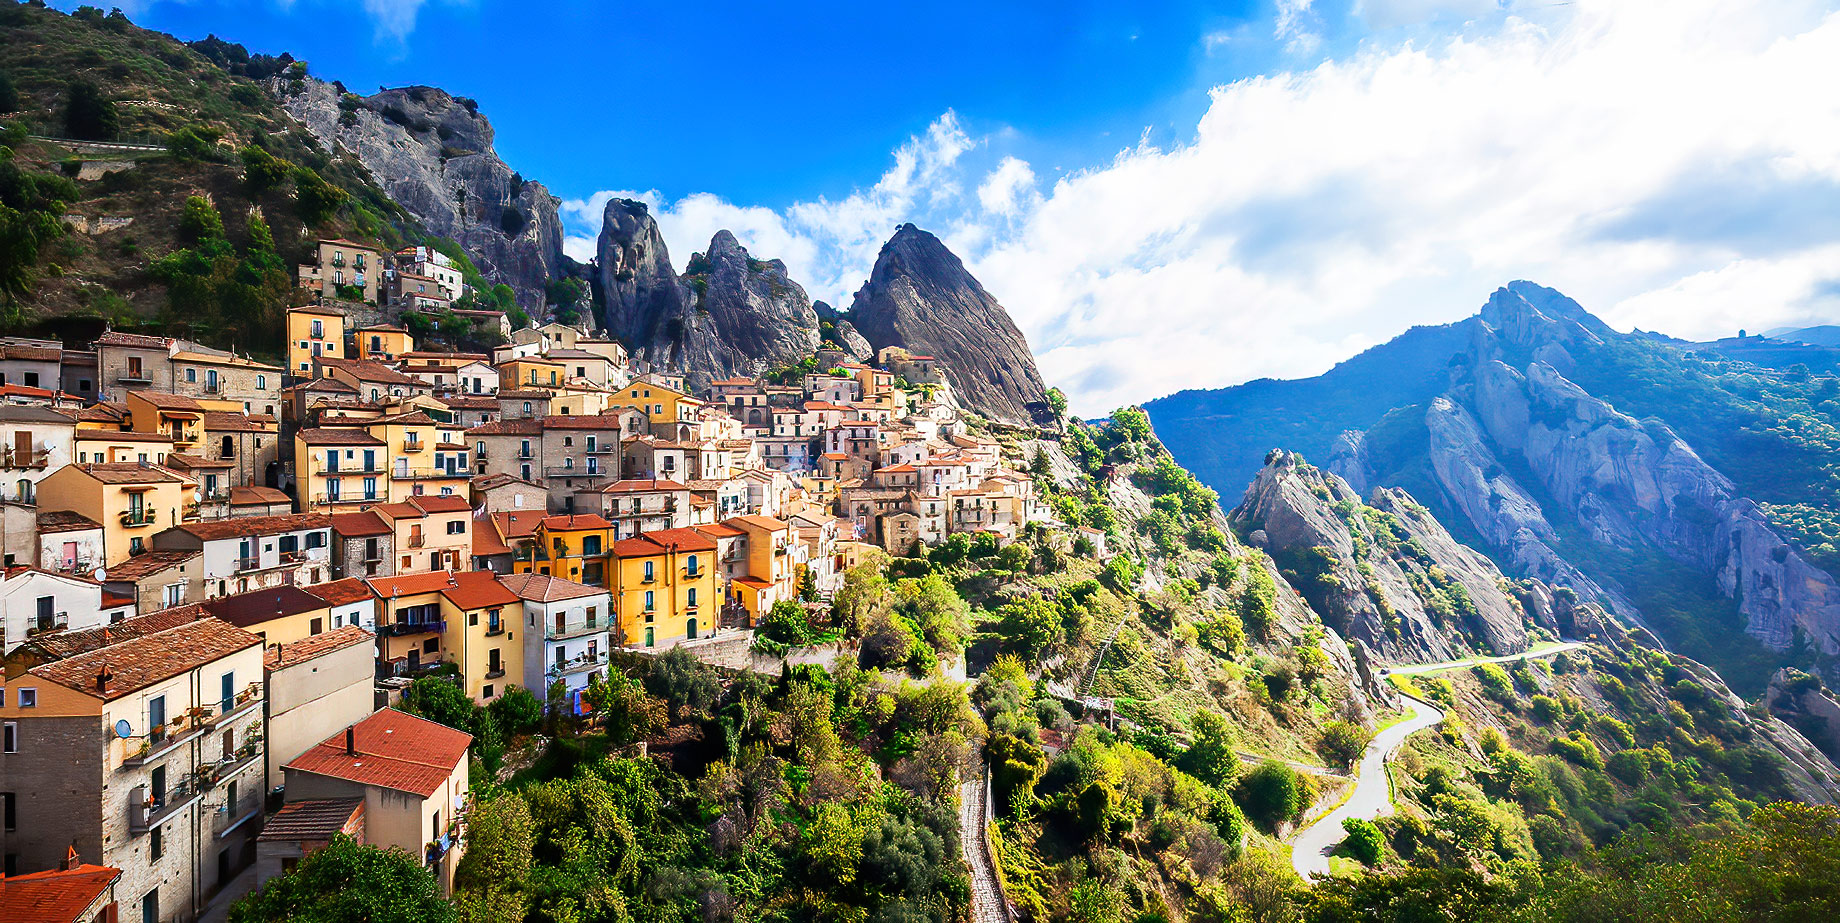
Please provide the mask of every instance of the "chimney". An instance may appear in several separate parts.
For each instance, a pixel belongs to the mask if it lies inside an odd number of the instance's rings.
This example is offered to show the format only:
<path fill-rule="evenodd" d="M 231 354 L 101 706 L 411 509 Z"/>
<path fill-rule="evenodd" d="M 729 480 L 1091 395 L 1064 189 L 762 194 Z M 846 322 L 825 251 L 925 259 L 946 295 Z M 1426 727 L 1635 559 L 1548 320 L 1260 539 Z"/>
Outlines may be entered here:
<path fill-rule="evenodd" d="M 345 749 L 348 756 L 355 757 L 359 755 L 355 742 L 355 726 L 348 726 L 345 733 Z"/>

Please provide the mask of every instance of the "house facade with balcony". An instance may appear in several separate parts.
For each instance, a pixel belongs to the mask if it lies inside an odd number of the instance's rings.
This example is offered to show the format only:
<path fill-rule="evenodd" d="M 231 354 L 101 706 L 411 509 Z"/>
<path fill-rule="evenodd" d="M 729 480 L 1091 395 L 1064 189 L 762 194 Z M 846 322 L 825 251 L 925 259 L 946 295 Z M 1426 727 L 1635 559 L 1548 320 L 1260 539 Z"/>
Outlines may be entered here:
<path fill-rule="evenodd" d="M 298 281 L 299 287 L 319 293 L 322 297 L 377 304 L 380 278 L 383 268 L 380 250 L 367 245 L 343 239 L 321 239 L 317 243 L 314 263 L 299 265 Z"/>
<path fill-rule="evenodd" d="M 468 751 L 472 735 L 387 707 L 324 740 L 283 766 L 286 802 L 290 803 L 339 799 L 363 799 L 365 843 L 387 849 L 399 848 L 418 858 L 434 873 L 444 895 L 451 894 L 454 870 L 464 850 L 464 817 L 468 807 Z"/>
<path fill-rule="evenodd" d="M 45 407 L 0 405 L 0 498 L 25 503 L 36 503 L 37 485 L 49 472 L 73 461 L 75 424 L 69 416 Z"/>
<path fill-rule="evenodd" d="M 601 489 L 601 514 L 611 525 L 616 539 L 636 537 L 645 532 L 688 527 L 691 523 L 691 502 L 694 494 L 687 485 L 669 479 L 627 479 L 617 481 Z"/>
<path fill-rule="evenodd" d="M 294 463 L 297 502 L 302 511 L 346 511 L 389 500 L 388 467 L 388 447 L 383 440 L 361 429 L 337 428 L 306 428 L 296 431 L 294 443 Z"/>
<path fill-rule="evenodd" d="M 513 548 L 513 573 L 538 574 L 596 586 L 605 586 L 612 541 L 612 524 L 599 514 L 552 514 L 541 519 L 529 540 L 518 542 Z"/>
<path fill-rule="evenodd" d="M 8 653 L 31 637 L 92 628 L 108 624 L 118 616 L 132 617 L 135 607 L 105 607 L 104 586 L 97 581 L 30 567 L 11 567 L 0 573 L 0 653 Z"/>
<path fill-rule="evenodd" d="M 195 491 L 193 482 L 159 466 L 128 463 L 66 465 L 39 482 L 40 511 L 72 511 L 101 524 L 103 531 L 103 566 L 111 566 L 152 547 L 152 536 L 162 529 L 184 522 Z"/>
<path fill-rule="evenodd" d="M 347 358 L 346 335 L 347 320 L 344 311 L 332 306 L 311 305 L 289 309 L 287 316 L 288 340 L 288 374 L 304 378 L 311 375 L 315 358 L 323 355 L 334 358 Z"/>
<path fill-rule="evenodd" d="M 498 578 L 498 582 L 521 601 L 521 618 L 523 672 L 520 683 L 540 696 L 555 682 L 561 680 L 572 703 L 578 704 L 578 697 L 593 675 L 606 673 L 613 640 L 614 619 L 612 597 L 607 589 L 538 574 L 512 574 Z"/>
<path fill-rule="evenodd" d="M 456 585 L 453 572 L 441 571 L 428 573 L 369 578 L 364 581 L 376 600 L 377 672 L 379 677 L 414 677 L 422 675 L 453 659 L 450 638 L 450 607 L 441 592 Z"/>
<path fill-rule="evenodd" d="M 457 495 L 408 497 L 405 501 L 381 504 L 368 511 L 391 527 L 392 571 L 398 575 L 450 570 L 461 570 L 468 566 L 472 555 L 472 508 L 467 498 Z"/>
<path fill-rule="evenodd" d="M 718 581 L 717 546 L 712 538 L 691 529 L 667 529 L 613 542 L 613 591 L 618 620 L 615 639 L 628 648 L 660 648 L 711 634 L 718 624 L 722 603 Z"/>
<path fill-rule="evenodd" d="M 5 832 L 5 848 L 23 868 L 55 868 L 73 848 L 81 861 L 119 868 L 120 920 L 138 923 L 191 918 L 240 870 L 263 811 L 265 752 L 261 725 L 265 702 L 261 639 L 216 619 L 203 617 L 40 664 L 5 680 L 0 716 L 10 743 L 0 751 L 0 777 L 14 796 L 15 825 Z"/>
<path fill-rule="evenodd" d="M 499 576 L 489 571 L 454 571 L 448 586 L 440 591 L 448 633 L 444 641 L 452 661 L 459 667 L 461 687 L 474 701 L 484 706 L 503 694 L 509 687 L 522 683 L 527 672 L 524 646 L 527 629 L 519 622 L 520 598 L 500 582 Z M 540 687 L 530 687 L 540 695 Z"/>
<path fill-rule="evenodd" d="M 226 352 L 196 347 L 177 351 L 173 355 L 173 392 L 202 399 L 227 401 L 235 406 L 228 409 L 244 413 L 277 416 L 281 399 L 283 368 Z"/>
<path fill-rule="evenodd" d="M 207 599 L 274 587 L 310 585 L 331 580 L 331 519 L 325 513 L 303 513 L 278 516 L 242 517 L 186 523 L 156 533 L 152 546 L 163 551 L 202 551 L 203 597 Z"/>

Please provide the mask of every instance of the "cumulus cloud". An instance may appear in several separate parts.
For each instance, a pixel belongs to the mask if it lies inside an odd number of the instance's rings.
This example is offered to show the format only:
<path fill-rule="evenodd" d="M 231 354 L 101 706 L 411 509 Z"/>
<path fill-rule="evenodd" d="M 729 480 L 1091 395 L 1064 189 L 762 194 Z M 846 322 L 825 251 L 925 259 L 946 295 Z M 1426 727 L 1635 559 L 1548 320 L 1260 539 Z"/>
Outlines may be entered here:
<path fill-rule="evenodd" d="M 663 205 L 667 235 L 680 261 L 689 251 L 675 233 L 706 235 L 723 221 L 748 222 L 756 240 L 774 240 L 815 296 L 853 291 L 896 222 L 911 219 L 942 235 L 1018 319 L 1051 382 L 1067 388 L 1078 412 L 1090 414 L 1186 388 L 1313 374 L 1414 324 L 1447 322 L 1471 314 L 1497 285 L 1522 277 L 1558 287 L 1614 323 L 1701 339 L 1804 321 L 1834 307 L 1840 281 L 1840 159 L 1840 100 L 1822 92 L 1840 55 L 1840 17 L 1798 0 L 1732 5 L 1709 0 L 1583 0 L 1539 22 L 1511 14 L 1452 38 L 1366 45 L 1348 58 L 1215 87 L 1191 140 L 1158 147 L 1144 141 L 1038 191 L 1030 164 L 1010 157 L 992 167 L 960 156 L 991 139 L 971 139 L 951 114 L 901 148 L 880 183 L 836 202 L 822 200 L 764 214 L 700 195 Z"/>

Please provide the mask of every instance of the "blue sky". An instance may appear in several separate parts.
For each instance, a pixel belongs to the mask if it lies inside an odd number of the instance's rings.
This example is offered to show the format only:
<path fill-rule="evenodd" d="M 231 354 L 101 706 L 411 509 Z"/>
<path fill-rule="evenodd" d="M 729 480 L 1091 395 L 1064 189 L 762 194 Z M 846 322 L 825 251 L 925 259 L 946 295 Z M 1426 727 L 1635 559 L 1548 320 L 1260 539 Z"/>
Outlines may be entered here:
<path fill-rule="evenodd" d="M 733 5 L 466 0 L 135 0 L 135 21 L 192 39 L 213 32 L 261 51 L 289 50 L 355 91 L 422 82 L 477 98 L 498 129 L 497 148 L 509 163 L 562 198 L 570 253 L 590 258 L 605 200 L 618 194 L 650 202 L 678 266 L 725 227 L 759 258 L 781 257 L 811 294 L 845 308 L 895 225 L 910 220 L 941 235 L 1019 322 L 1044 371 L 1088 415 L 1181 389 L 1313 374 L 1412 325 L 1467 317 L 1501 284 L 1523 278 L 1560 288 L 1614 325 L 1701 339 L 1840 317 L 1840 94 L 1831 93 L 1840 34 L 1833 0 L 1267 0 L 1241 3 Z"/>

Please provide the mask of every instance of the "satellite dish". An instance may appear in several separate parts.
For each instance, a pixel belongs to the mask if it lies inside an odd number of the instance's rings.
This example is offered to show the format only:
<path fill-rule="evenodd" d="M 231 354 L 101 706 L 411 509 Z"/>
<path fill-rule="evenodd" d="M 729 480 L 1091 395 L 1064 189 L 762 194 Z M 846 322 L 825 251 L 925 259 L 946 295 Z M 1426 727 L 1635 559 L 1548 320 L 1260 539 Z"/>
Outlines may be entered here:
<path fill-rule="evenodd" d="M 132 736 L 132 730 L 130 722 L 125 719 L 117 721 L 114 728 L 115 732 L 119 738 L 128 738 Z"/>

